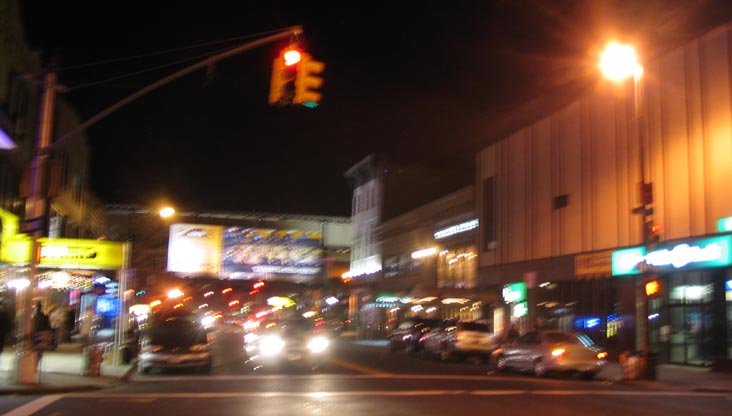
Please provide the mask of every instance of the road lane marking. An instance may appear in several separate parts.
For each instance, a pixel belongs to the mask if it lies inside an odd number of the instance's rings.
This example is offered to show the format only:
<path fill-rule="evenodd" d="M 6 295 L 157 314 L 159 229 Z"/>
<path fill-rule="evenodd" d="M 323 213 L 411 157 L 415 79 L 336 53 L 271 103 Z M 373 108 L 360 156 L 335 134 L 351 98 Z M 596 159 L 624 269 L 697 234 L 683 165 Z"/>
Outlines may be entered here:
<path fill-rule="evenodd" d="M 122 399 L 128 398 L 145 399 L 180 399 L 184 398 L 195 399 L 240 398 L 265 398 L 282 397 L 305 398 L 351 397 L 358 396 L 368 397 L 389 396 L 453 396 L 457 395 L 470 396 L 509 396 L 526 395 L 549 396 L 600 396 L 683 397 L 730 397 L 731 393 L 715 392 L 666 391 L 647 391 L 625 390 L 603 391 L 568 390 L 527 390 L 523 389 L 509 390 L 448 390 L 443 389 L 439 390 L 399 390 L 395 391 L 381 390 L 337 391 L 291 392 L 200 392 L 180 393 L 176 392 L 162 393 L 78 393 L 68 394 L 63 397 L 95 399 L 109 399 L 113 398 Z"/>
<path fill-rule="evenodd" d="M 218 381 L 284 379 L 311 379 L 315 378 L 322 379 L 404 379 L 427 380 L 464 380 L 487 381 L 516 381 L 521 379 L 516 377 L 506 376 L 501 377 L 497 376 L 473 375 L 436 375 L 414 374 L 398 374 L 383 372 L 368 367 L 358 366 L 354 370 L 366 373 L 368 370 L 372 373 L 362 374 L 330 374 L 326 373 L 314 374 L 279 374 L 241 375 L 173 376 L 140 376 L 135 378 L 133 382 L 140 383 L 157 383 L 167 381 L 173 382 L 188 381 Z M 543 379 L 537 378 L 530 381 L 540 383 L 549 383 L 554 382 L 550 379 Z M 346 365 L 351 363 L 342 362 Z M 332 363 L 336 366 L 341 364 Z"/>
<path fill-rule="evenodd" d="M 352 370 L 371 375 L 380 376 L 390 376 L 393 374 L 391 373 L 379 370 L 374 368 L 363 366 L 353 363 L 338 359 L 332 358 L 328 362 L 337 366 Z"/>
<path fill-rule="evenodd" d="M 49 396 L 44 396 L 18 407 L 11 411 L 4 414 L 3 416 L 29 416 L 42 409 L 65 396 L 61 395 L 47 395 Z"/>

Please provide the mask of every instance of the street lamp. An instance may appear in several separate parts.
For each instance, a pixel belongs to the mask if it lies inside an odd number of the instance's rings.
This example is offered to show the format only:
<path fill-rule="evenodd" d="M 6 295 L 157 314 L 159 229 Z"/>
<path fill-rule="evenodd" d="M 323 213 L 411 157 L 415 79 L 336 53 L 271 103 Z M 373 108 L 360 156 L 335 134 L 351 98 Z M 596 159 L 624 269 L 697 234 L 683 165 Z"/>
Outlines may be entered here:
<path fill-rule="evenodd" d="M 162 218 L 168 218 L 172 216 L 176 213 L 175 209 L 171 207 L 165 207 L 159 210 L 159 216 Z"/>
<path fill-rule="evenodd" d="M 650 237 L 647 224 L 652 223 L 653 209 L 652 184 L 646 181 L 645 142 L 645 116 L 643 106 L 643 79 L 644 69 L 633 46 L 612 41 L 606 45 L 600 56 L 599 66 L 605 78 L 617 83 L 622 83 L 632 75 L 634 84 L 634 118 L 638 135 L 640 172 L 639 195 L 640 206 L 633 209 L 632 213 L 641 215 L 641 226 L 642 246 L 647 247 L 650 242 Z M 648 374 L 649 331 L 646 297 L 644 295 L 644 286 L 645 272 L 638 275 L 635 287 L 636 321 L 636 348 L 641 351 L 646 372 Z"/>

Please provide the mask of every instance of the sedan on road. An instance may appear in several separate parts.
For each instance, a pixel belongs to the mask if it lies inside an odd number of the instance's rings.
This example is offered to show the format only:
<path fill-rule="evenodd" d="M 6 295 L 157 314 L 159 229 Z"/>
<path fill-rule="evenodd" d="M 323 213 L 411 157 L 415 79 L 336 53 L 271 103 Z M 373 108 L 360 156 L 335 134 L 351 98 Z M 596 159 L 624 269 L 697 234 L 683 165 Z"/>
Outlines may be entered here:
<path fill-rule="evenodd" d="M 444 360 L 457 359 L 463 359 L 469 357 L 481 357 L 488 358 L 499 345 L 498 338 L 491 331 L 488 325 L 483 323 L 449 320 L 431 331 L 420 340 L 424 356 L 437 356 Z"/>
<path fill-rule="evenodd" d="M 580 334 L 571 334 L 554 330 L 540 330 L 527 333 L 513 341 L 497 349 L 493 354 L 496 366 L 500 370 L 514 369 L 522 371 L 532 372 L 537 376 L 543 376 L 550 372 L 567 372 L 578 373 L 585 379 L 592 379 L 607 363 L 607 352 L 595 345 L 588 335 Z"/>
<path fill-rule="evenodd" d="M 419 343 L 420 338 L 442 322 L 438 319 L 418 318 L 409 318 L 399 323 L 395 330 L 386 335 L 389 341 L 389 350 L 393 351 L 402 349 L 409 353 L 418 351 L 421 347 Z"/>

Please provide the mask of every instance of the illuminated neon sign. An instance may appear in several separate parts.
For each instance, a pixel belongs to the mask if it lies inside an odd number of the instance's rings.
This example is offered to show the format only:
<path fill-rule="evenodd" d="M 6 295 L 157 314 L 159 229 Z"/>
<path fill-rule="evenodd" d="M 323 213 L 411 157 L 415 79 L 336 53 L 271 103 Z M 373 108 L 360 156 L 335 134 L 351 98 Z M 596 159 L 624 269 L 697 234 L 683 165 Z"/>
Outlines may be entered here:
<path fill-rule="evenodd" d="M 479 226 L 479 222 L 478 218 L 473 220 L 469 221 L 453 226 L 440 230 L 434 233 L 434 239 L 440 239 L 477 228 Z"/>
<path fill-rule="evenodd" d="M 720 232 L 728 232 L 732 231 L 732 217 L 724 217 L 726 218 L 722 218 L 717 221 L 717 231 Z"/>
<path fill-rule="evenodd" d="M 503 298 L 506 303 L 513 303 L 522 302 L 526 300 L 526 284 L 522 282 L 506 285 L 503 287 L 502 294 Z"/>
<path fill-rule="evenodd" d="M 679 244 L 669 248 L 665 248 L 646 253 L 645 248 L 639 247 L 615 251 L 612 256 L 613 266 L 613 275 L 619 275 L 638 274 L 642 272 L 642 266 L 645 265 L 663 270 L 669 270 L 689 268 L 718 267 L 732 265 L 732 236 L 723 236 L 697 240 L 693 242 Z"/>

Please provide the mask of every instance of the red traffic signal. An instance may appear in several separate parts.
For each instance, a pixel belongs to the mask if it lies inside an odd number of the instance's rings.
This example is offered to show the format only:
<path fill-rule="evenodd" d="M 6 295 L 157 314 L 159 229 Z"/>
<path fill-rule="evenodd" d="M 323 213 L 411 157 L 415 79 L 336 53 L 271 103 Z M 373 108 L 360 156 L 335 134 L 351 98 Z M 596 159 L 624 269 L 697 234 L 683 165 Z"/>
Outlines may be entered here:
<path fill-rule="evenodd" d="M 657 223 L 651 222 L 653 221 L 649 221 L 645 223 L 644 230 L 645 236 L 644 234 L 644 239 L 647 244 L 651 244 L 656 243 L 660 240 L 660 235 L 663 229 L 663 226 Z"/>
<path fill-rule="evenodd" d="M 300 51 L 296 49 L 288 49 L 283 53 L 284 65 L 286 66 L 290 66 L 298 64 L 302 60 L 302 55 Z"/>

